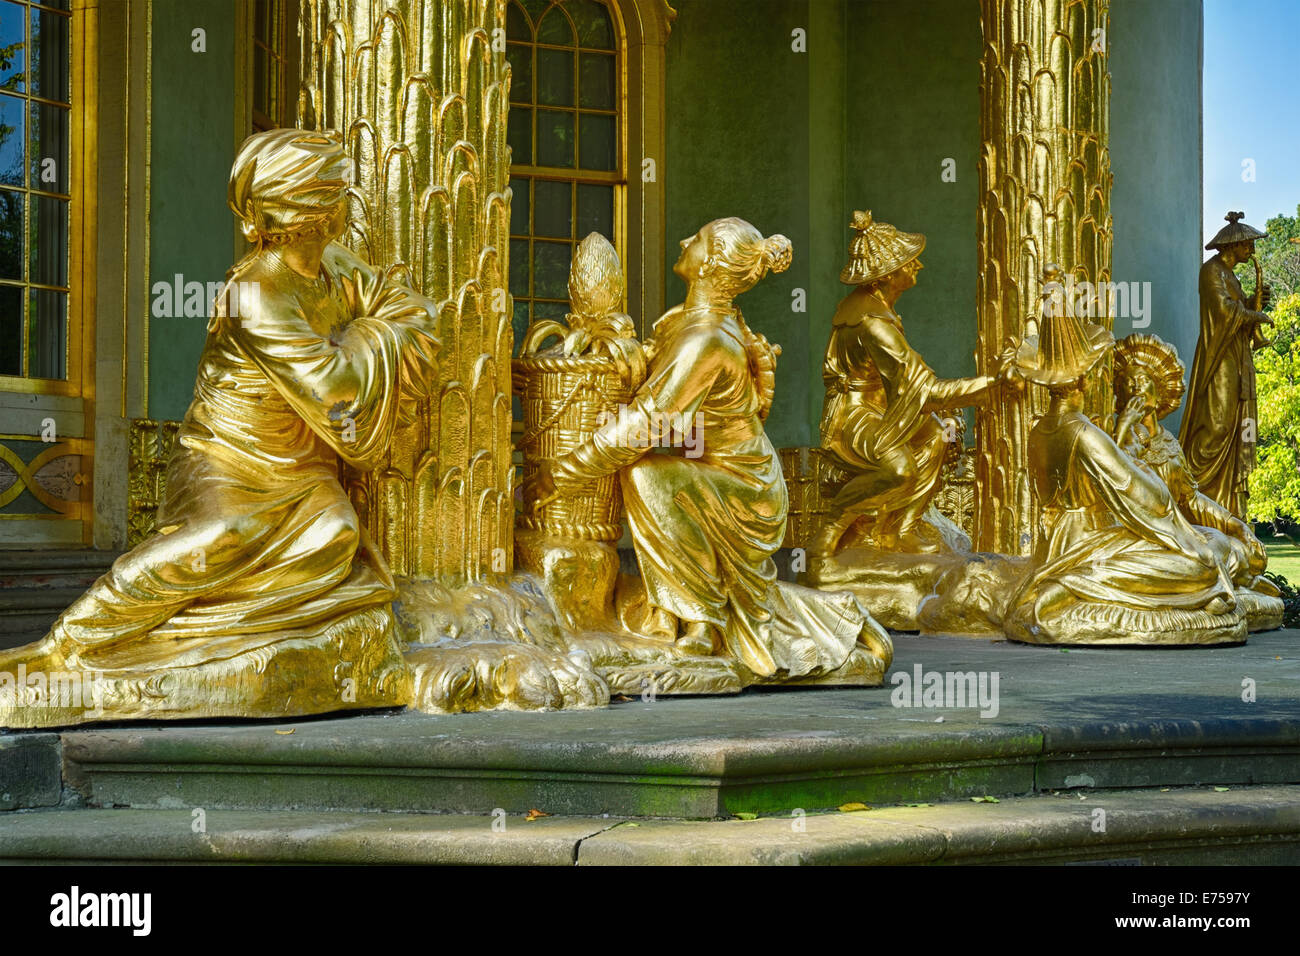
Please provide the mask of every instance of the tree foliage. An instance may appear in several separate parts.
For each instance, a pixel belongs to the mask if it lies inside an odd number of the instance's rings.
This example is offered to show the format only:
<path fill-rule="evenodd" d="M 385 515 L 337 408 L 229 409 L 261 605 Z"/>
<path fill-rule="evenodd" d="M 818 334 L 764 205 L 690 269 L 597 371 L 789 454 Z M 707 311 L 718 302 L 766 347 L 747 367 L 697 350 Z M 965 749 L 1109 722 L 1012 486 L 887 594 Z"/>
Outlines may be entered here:
<path fill-rule="evenodd" d="M 1264 280 L 1271 288 L 1274 302 L 1291 295 L 1300 293 L 1300 243 L 1290 240 L 1300 238 L 1300 204 L 1296 216 L 1278 215 L 1268 220 L 1265 228 L 1268 235 L 1264 238 L 1256 241 L 1255 252 L 1263 273 Z M 1247 262 L 1237 266 L 1235 271 L 1244 288 L 1253 292 L 1255 286 L 1255 271 L 1253 263 Z"/>
<path fill-rule="evenodd" d="M 1275 324 L 1272 329 L 1273 343 L 1255 354 L 1258 418 L 1257 466 L 1250 476 L 1249 518 L 1258 522 L 1300 518 L 1300 294 L 1299 290 L 1275 301 L 1270 314 Z"/>

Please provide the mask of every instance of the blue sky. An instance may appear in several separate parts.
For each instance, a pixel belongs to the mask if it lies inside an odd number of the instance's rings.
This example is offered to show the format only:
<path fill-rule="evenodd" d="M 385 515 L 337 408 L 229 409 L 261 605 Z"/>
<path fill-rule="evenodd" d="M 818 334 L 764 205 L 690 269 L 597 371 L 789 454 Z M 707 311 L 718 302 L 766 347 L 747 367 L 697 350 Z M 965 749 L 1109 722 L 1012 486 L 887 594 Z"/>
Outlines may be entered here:
<path fill-rule="evenodd" d="M 1204 244 L 1223 224 L 1223 215 L 1230 210 L 1244 210 L 1247 222 L 1261 228 L 1269 217 L 1282 213 L 1293 216 L 1300 201 L 1300 0 L 1204 0 L 1203 185 Z M 1242 160 L 1248 158 L 1255 160 L 1255 182 L 1242 181 Z"/>

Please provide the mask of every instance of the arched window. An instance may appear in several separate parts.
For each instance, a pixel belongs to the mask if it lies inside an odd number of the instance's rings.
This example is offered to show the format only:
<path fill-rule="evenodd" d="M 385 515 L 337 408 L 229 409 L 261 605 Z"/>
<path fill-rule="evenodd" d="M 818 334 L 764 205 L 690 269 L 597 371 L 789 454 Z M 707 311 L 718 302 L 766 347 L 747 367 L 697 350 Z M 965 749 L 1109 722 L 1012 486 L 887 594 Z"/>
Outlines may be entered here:
<path fill-rule="evenodd" d="M 573 245 L 594 230 L 610 238 L 622 254 L 624 248 L 623 203 L 627 183 L 623 124 L 623 43 L 613 10 L 602 0 L 511 0 L 507 9 L 507 56 L 512 72 L 508 139 L 512 148 L 511 277 L 516 341 L 533 319 L 563 316 L 567 310 L 567 281 Z"/>

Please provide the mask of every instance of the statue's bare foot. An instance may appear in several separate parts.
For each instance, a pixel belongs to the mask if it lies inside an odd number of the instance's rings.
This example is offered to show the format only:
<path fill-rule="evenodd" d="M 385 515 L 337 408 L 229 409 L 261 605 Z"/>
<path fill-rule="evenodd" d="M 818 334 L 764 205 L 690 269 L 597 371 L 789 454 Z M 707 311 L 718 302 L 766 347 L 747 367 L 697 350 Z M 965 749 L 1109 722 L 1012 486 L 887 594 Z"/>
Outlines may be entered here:
<path fill-rule="evenodd" d="M 645 636 L 668 643 L 672 643 L 678 640 L 678 619 L 670 612 L 663 608 L 651 608 L 649 616 L 641 631 Z"/>
<path fill-rule="evenodd" d="M 872 618 L 868 618 L 864 623 L 863 627 L 858 637 L 858 646 L 867 650 L 875 661 L 879 662 L 882 675 L 887 671 L 893 660 L 894 650 L 892 641 L 887 630 Z"/>
<path fill-rule="evenodd" d="M 689 622 L 676 642 L 676 647 L 679 652 L 693 656 L 711 656 L 714 652 L 715 647 L 714 636 L 717 630 L 713 625 L 707 622 Z"/>

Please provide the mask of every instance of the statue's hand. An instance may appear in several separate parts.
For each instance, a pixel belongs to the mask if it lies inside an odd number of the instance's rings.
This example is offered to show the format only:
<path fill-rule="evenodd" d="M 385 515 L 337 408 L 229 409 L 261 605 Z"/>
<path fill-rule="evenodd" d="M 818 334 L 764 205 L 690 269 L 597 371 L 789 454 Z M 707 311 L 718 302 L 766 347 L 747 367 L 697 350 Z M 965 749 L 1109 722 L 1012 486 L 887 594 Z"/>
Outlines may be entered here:
<path fill-rule="evenodd" d="M 1133 396 L 1126 404 L 1119 417 L 1116 430 L 1118 435 L 1123 435 L 1135 424 L 1143 418 L 1147 410 L 1147 404 L 1143 396 Z"/>
<path fill-rule="evenodd" d="M 525 483 L 523 490 L 524 501 L 531 512 L 535 513 L 558 497 L 558 492 L 551 460 L 544 459 L 538 462 L 538 468 Z"/>
<path fill-rule="evenodd" d="M 1267 310 L 1271 307 L 1272 301 L 1272 290 L 1270 285 L 1266 283 L 1262 286 L 1261 293 L 1261 310 Z"/>
<path fill-rule="evenodd" d="M 999 356 L 997 365 L 993 378 L 994 384 L 1008 387 L 1018 392 L 1025 388 L 1026 380 L 1015 363 L 1019 345 L 1012 337 L 1008 337 L 1003 343 L 1004 347 Z"/>
<path fill-rule="evenodd" d="M 1023 391 L 1026 385 L 1026 380 L 1018 368 L 1013 364 L 1007 363 L 999 370 L 994 383 L 1005 386 L 1017 392 Z"/>

